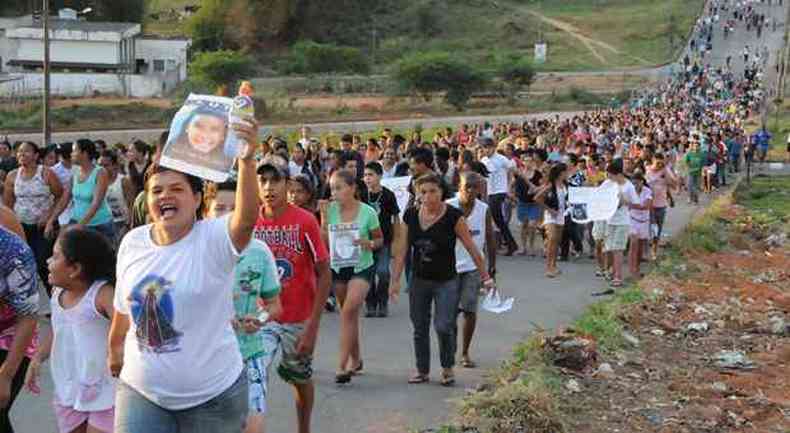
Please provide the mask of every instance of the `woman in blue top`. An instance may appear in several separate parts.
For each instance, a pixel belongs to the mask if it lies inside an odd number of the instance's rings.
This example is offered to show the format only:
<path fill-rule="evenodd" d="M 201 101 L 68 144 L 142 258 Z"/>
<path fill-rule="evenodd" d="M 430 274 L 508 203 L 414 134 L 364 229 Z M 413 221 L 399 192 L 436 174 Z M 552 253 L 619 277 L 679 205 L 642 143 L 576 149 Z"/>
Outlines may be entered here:
<path fill-rule="evenodd" d="M 56 211 L 58 215 L 71 201 L 73 206 L 70 223 L 91 228 L 103 234 L 113 240 L 115 230 L 111 211 L 106 201 L 106 195 L 109 184 L 109 173 L 96 164 L 99 154 L 94 143 L 88 139 L 81 139 L 76 142 L 72 156 L 72 161 L 78 168 L 73 174 L 71 190 L 67 189 L 61 202 Z"/>

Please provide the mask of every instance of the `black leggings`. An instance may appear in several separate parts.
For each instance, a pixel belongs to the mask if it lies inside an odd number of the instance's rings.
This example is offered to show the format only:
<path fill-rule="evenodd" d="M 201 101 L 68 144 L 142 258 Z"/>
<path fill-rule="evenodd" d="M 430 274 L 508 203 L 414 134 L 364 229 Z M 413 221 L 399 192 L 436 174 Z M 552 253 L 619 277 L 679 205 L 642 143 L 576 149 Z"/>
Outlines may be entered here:
<path fill-rule="evenodd" d="M 24 380 L 29 363 L 29 360 L 26 356 L 22 361 L 16 374 L 12 380 L 10 398 L 5 409 L 0 409 L 0 433 L 13 433 L 14 431 L 11 425 L 9 414 L 13 403 L 20 391 L 24 383 Z M 0 366 L 4 362 L 9 352 L 5 350 L 0 350 Z"/>

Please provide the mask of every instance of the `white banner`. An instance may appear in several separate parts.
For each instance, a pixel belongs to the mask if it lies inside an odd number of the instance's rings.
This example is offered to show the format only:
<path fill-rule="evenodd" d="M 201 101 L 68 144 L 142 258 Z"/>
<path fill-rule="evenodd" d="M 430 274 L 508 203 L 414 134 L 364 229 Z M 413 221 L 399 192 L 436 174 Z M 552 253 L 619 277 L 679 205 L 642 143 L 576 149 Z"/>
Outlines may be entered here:
<path fill-rule="evenodd" d="M 607 220 L 612 217 L 618 208 L 619 200 L 619 189 L 616 184 L 610 183 L 597 187 L 573 187 L 569 188 L 568 210 L 574 222 L 582 224 L 594 221 L 598 221 Z"/>
<path fill-rule="evenodd" d="M 400 218 L 402 219 L 411 196 L 408 190 L 411 180 L 411 176 L 405 176 L 401 177 L 394 177 L 382 179 L 380 184 L 393 192 L 396 198 L 398 206 L 400 210 Z"/>

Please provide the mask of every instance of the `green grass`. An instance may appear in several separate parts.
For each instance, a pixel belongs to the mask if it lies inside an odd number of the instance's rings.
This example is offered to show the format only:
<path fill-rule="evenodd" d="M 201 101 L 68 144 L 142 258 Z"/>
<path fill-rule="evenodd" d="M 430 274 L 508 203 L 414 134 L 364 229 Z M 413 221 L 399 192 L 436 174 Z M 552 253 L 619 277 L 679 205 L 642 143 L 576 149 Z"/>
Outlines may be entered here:
<path fill-rule="evenodd" d="M 790 103 L 785 103 L 780 106 L 779 110 L 769 115 L 767 121 L 767 126 L 769 131 L 773 136 L 771 141 L 768 159 L 779 161 L 787 159 L 787 138 L 790 133 Z"/>
<path fill-rule="evenodd" d="M 53 128 L 105 129 L 115 127 L 145 127 L 160 126 L 171 119 L 176 109 L 168 109 L 150 106 L 138 102 L 129 104 L 114 106 L 93 105 L 89 104 L 51 109 Z M 18 107 L 13 107 L 8 110 L 0 110 L 0 130 L 27 130 L 40 128 L 42 121 L 42 114 L 41 105 L 36 102 Z"/>
<path fill-rule="evenodd" d="M 577 0 L 569 1 L 547 0 L 521 0 L 516 2 L 547 16 L 573 25 L 585 36 L 608 43 L 624 53 L 620 56 L 598 47 L 599 52 L 615 66 L 645 66 L 636 57 L 658 64 L 672 60 L 676 53 L 670 46 L 670 32 L 674 35 L 674 49 L 679 48 L 700 11 L 704 0 Z"/>
<path fill-rule="evenodd" d="M 755 222 L 769 225 L 773 222 L 786 222 L 790 217 L 790 176 L 763 177 L 761 176 L 752 178 L 751 185 L 741 184 L 736 193 L 736 200 L 741 204 L 747 207 L 754 213 L 753 219 L 762 219 Z"/>
<path fill-rule="evenodd" d="M 612 299 L 592 304 L 573 324 L 573 328 L 578 333 L 593 336 L 601 350 L 610 352 L 622 347 L 624 343 L 622 334 L 624 329 L 622 321 L 618 317 L 619 312 L 626 306 L 644 301 L 648 297 L 638 286 L 632 286 L 626 289 L 618 291 Z"/>

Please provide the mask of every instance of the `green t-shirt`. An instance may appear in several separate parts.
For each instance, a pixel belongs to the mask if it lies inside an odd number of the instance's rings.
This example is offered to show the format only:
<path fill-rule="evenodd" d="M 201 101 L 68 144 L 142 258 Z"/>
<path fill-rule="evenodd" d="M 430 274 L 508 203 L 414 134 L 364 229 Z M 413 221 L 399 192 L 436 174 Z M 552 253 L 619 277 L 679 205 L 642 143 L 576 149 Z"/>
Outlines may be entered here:
<path fill-rule="evenodd" d="M 355 221 L 346 223 L 341 220 L 339 203 L 333 201 L 329 206 L 327 217 L 329 235 L 330 263 L 333 270 L 338 273 L 341 268 L 353 266 L 355 274 L 373 266 L 374 261 L 372 251 L 353 245 L 353 240 L 358 239 L 370 240 L 372 231 L 380 228 L 378 215 L 375 209 L 365 203 L 361 203 Z"/>
<path fill-rule="evenodd" d="M 688 170 L 688 174 L 692 176 L 700 176 L 702 168 L 705 162 L 705 153 L 699 150 L 695 151 L 689 150 L 685 156 L 685 160 Z"/>
<path fill-rule="evenodd" d="M 257 318 L 259 313 L 257 302 L 259 297 L 265 300 L 272 298 L 280 293 L 281 286 L 274 257 L 267 245 L 261 241 L 253 239 L 248 246 L 242 253 L 234 269 L 233 298 L 236 317 L 252 316 Z M 237 331 L 237 336 L 242 356 L 245 360 L 262 355 L 264 352 L 263 341 L 259 333 L 249 334 L 243 331 Z"/>

